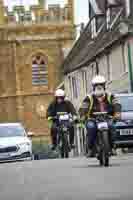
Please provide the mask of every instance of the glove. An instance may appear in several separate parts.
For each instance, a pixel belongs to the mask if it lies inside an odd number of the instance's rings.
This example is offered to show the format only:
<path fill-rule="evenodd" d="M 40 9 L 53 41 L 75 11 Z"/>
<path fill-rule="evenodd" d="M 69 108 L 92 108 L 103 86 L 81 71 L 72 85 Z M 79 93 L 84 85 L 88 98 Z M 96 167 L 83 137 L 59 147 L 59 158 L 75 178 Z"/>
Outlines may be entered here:
<path fill-rule="evenodd" d="M 79 121 L 78 117 L 75 115 L 73 117 L 73 121 L 76 123 L 80 122 Z"/>
<path fill-rule="evenodd" d="M 49 121 L 53 120 L 53 117 L 49 116 L 48 118 L 48 122 Z"/>
<path fill-rule="evenodd" d="M 75 115 L 73 115 L 73 119 L 74 121 L 77 120 L 77 116 Z"/>
<path fill-rule="evenodd" d="M 50 130 L 53 124 L 53 118 L 52 117 L 48 117 L 48 126 Z"/>
<path fill-rule="evenodd" d="M 114 116 L 114 119 L 120 119 L 121 117 L 121 113 L 117 112 L 116 112 Z"/>
<path fill-rule="evenodd" d="M 84 123 L 80 121 L 80 123 L 78 123 L 78 127 L 84 129 L 85 128 L 85 124 Z"/>

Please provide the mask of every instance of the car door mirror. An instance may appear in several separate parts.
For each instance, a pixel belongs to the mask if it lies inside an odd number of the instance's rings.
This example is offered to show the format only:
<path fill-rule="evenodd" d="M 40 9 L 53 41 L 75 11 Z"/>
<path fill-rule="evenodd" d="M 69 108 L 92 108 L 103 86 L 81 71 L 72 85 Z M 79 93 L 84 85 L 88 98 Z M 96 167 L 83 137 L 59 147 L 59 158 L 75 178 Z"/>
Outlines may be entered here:
<path fill-rule="evenodd" d="M 27 132 L 28 137 L 32 137 L 33 136 L 33 132 Z"/>

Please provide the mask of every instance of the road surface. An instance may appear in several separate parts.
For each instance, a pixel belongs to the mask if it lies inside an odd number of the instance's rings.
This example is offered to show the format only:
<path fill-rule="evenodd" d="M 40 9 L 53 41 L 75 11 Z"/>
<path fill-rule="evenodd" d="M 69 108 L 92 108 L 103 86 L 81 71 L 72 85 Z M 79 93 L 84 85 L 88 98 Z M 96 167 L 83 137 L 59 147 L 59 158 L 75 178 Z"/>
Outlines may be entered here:
<path fill-rule="evenodd" d="M 133 156 L 121 156 L 111 159 L 111 165 L 109 168 L 99 167 L 98 163 L 95 159 L 77 158 L 65 160 L 49 160 L 33 161 L 14 163 L 0 164 L 0 200 L 133 200 Z"/>

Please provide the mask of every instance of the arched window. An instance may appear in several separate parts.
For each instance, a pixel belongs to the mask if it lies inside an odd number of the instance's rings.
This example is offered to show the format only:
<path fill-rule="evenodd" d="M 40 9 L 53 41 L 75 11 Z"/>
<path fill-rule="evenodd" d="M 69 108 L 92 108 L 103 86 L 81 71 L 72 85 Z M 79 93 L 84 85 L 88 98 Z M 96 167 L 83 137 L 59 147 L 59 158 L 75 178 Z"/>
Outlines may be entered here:
<path fill-rule="evenodd" d="M 35 85 L 39 86 L 40 85 L 47 85 L 48 83 L 48 74 L 47 61 L 45 56 L 41 54 L 38 54 L 32 58 L 32 84 Z"/>

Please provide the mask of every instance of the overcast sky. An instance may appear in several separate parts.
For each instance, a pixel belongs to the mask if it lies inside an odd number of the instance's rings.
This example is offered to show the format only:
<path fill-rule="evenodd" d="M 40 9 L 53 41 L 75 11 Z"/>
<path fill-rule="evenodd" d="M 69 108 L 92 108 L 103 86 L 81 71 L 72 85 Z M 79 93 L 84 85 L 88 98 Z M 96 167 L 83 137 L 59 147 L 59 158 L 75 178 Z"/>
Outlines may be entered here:
<path fill-rule="evenodd" d="M 76 24 L 80 23 L 81 22 L 87 22 L 88 20 L 88 0 L 75 0 L 75 20 Z M 15 5 L 23 4 L 28 8 L 29 5 L 33 4 L 37 4 L 38 2 L 38 0 L 3 0 L 5 1 L 5 5 L 8 5 L 10 8 L 10 10 L 12 6 Z M 63 4 L 67 2 L 67 0 L 47 0 L 47 3 L 51 4 L 49 3 L 51 3 L 55 4 L 53 3 L 57 4 L 55 3 L 61 3 L 62 7 L 63 5 Z"/>

